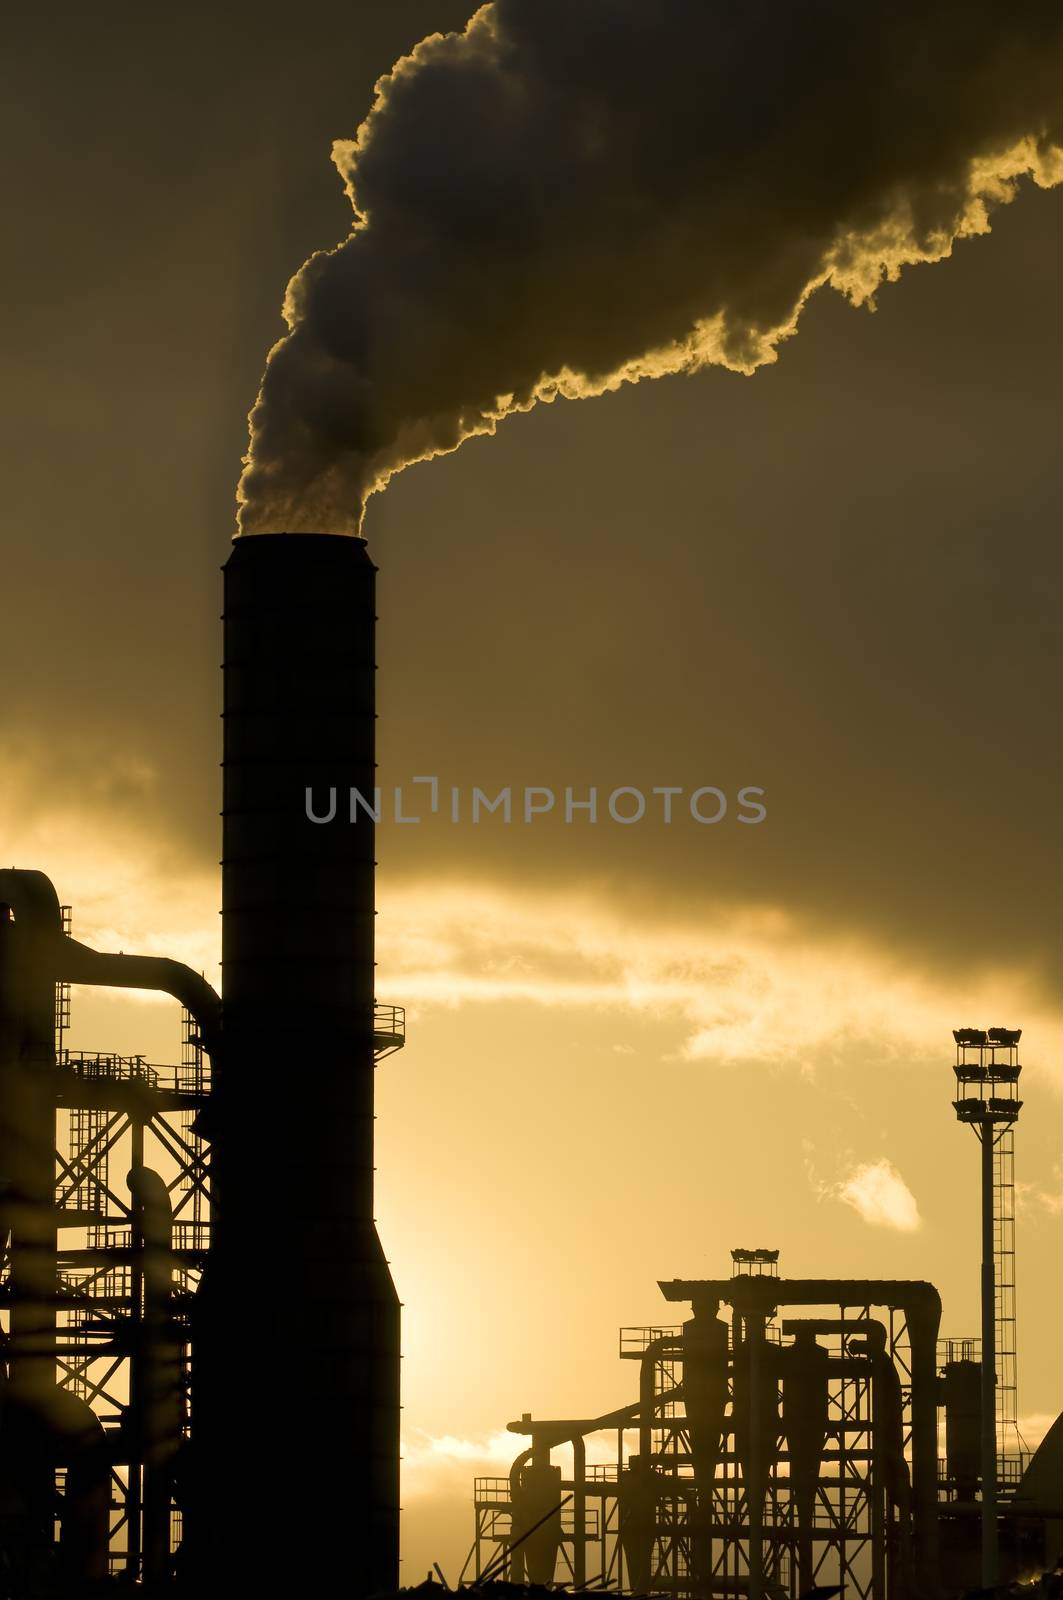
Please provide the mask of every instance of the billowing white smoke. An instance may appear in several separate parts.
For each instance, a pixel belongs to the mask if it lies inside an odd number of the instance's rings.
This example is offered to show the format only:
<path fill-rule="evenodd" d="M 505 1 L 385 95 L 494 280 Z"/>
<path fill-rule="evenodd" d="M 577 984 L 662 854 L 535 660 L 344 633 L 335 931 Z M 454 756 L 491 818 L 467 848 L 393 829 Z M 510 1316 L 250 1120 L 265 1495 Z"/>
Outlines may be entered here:
<path fill-rule="evenodd" d="M 447 451 L 540 400 L 595 395 L 625 382 L 719 364 L 747 373 L 773 357 L 813 289 L 827 282 L 859 304 L 908 263 L 942 259 L 958 236 L 986 231 L 989 208 L 1010 198 L 1022 173 L 1047 186 L 1063 178 L 1063 5 L 1053 0 L 893 0 L 889 5 L 831 0 L 496 0 L 478 10 L 462 33 L 428 37 L 378 84 L 376 102 L 354 141 L 337 141 L 332 152 L 355 211 L 351 234 L 335 249 L 313 255 L 290 283 L 283 311 L 290 331 L 270 351 L 238 495 L 242 531 L 357 531 L 367 497 L 406 465 Z"/>

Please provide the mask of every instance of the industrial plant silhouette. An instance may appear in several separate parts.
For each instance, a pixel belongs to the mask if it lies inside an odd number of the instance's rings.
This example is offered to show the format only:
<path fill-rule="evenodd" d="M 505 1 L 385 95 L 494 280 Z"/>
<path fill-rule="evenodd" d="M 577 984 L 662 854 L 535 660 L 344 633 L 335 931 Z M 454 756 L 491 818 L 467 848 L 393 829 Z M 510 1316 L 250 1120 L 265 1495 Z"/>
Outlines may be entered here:
<path fill-rule="evenodd" d="M 96 952 L 77 942 L 54 885 L 36 869 L 0 871 L 0 1596 L 76 1595 L 127 1583 L 148 1592 L 371 1596 L 399 1585 L 399 1304 L 373 1220 L 374 1065 L 404 1044 L 404 1012 L 374 995 L 374 836 L 364 809 L 344 828 L 314 827 L 301 804 L 307 786 L 373 791 L 375 569 L 360 538 L 265 533 L 237 540 L 225 574 L 223 881 L 223 995 L 176 961 Z M 795 1597 L 834 1588 L 868 1600 L 928 1600 L 1049 1566 L 1063 1548 L 1063 1427 L 1058 1423 L 1030 1462 L 1016 1436 L 1013 1131 L 1019 1112 L 1019 1030 L 963 1028 L 955 1034 L 956 1113 L 982 1140 L 983 1316 L 980 1338 L 942 1340 L 938 1291 L 925 1282 L 780 1277 L 777 1251 L 734 1249 L 731 1276 L 661 1283 L 681 1321 L 621 1332 L 620 1357 L 638 1366 L 634 1397 L 604 1416 L 519 1419 L 509 1476 L 477 1480 L 469 1581 L 691 1596 Z M 71 984 L 157 989 L 184 1007 L 184 1054 L 175 1067 L 67 1046 Z M 587 1439 L 615 1436 L 614 1460 L 588 1462 Z M 571 1451 L 568 1473 L 551 1455 Z"/>

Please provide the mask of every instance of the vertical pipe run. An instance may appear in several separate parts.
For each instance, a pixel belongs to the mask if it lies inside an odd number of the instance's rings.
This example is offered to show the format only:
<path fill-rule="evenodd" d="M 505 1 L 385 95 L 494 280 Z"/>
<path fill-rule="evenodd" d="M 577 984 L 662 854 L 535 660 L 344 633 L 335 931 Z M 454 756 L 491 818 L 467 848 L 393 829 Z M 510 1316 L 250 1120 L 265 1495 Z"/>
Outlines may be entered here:
<path fill-rule="evenodd" d="M 895 1302 L 904 1311 L 911 1347 L 911 1445 L 912 1449 L 911 1482 L 913 1509 L 913 1540 L 917 1583 L 928 1593 L 935 1592 L 940 1585 L 937 1497 L 937 1406 L 938 1382 L 936 1353 L 941 1311 L 940 1297 L 929 1284 L 910 1284 Z"/>
<path fill-rule="evenodd" d="M 573 1505 L 574 1531 L 573 1554 L 573 1582 L 576 1589 L 585 1586 L 587 1579 L 586 1498 L 586 1445 L 584 1436 L 577 1431 L 573 1436 L 573 1472 L 574 1482 Z"/>
<path fill-rule="evenodd" d="M 133 1167 L 127 1180 L 131 1195 L 132 1254 L 137 1276 L 132 1370 L 130 1374 L 130 1425 L 140 1464 L 140 1540 L 143 1581 L 147 1589 L 166 1581 L 170 1574 L 170 1506 L 183 1417 L 180 1364 L 181 1347 L 173 1315 L 173 1215 L 170 1194 L 161 1174 L 143 1165 L 143 1123 L 134 1123 Z"/>
<path fill-rule="evenodd" d="M 994 1123 L 988 1119 L 980 1125 L 982 1206 L 981 1317 L 982 1356 L 981 1379 L 982 1567 L 982 1588 L 993 1588 L 999 1581 L 999 1552 L 997 1512 L 996 1365 L 996 1349 L 993 1158 L 994 1150 Z"/>
<path fill-rule="evenodd" d="M 869 1474 L 869 1487 L 871 1506 L 871 1533 L 872 1595 L 885 1596 L 887 1575 L 887 1533 L 891 1520 L 891 1504 L 887 1466 L 888 1440 L 888 1403 L 885 1387 L 895 1372 L 881 1349 L 875 1349 L 868 1340 L 868 1361 L 871 1396 L 872 1453 Z"/>
<path fill-rule="evenodd" d="M 223 1022 L 211 1109 L 212 1249 L 201 1292 L 192 1397 L 202 1496 L 197 1565 L 213 1577 L 220 1569 L 245 1592 L 342 1593 L 357 1597 L 398 1587 L 399 1307 L 375 1227 L 373 1204 L 374 1036 L 374 835 L 371 815 L 348 804 L 353 789 L 372 804 L 375 781 L 375 570 L 362 541 L 348 536 L 267 534 L 237 539 L 226 567 L 223 858 Z M 328 816 L 330 790 L 337 794 L 334 820 L 318 825 L 306 813 L 309 788 L 317 816 Z"/>
<path fill-rule="evenodd" d="M 749 1375 L 749 1467 L 747 1487 L 749 1530 L 749 1600 L 761 1600 L 763 1585 L 764 1545 L 764 1498 L 766 1462 L 762 1459 L 761 1418 L 762 1398 L 760 1388 L 765 1327 L 762 1313 L 745 1317 L 745 1334 L 748 1345 Z"/>
<path fill-rule="evenodd" d="M 127 1499 L 126 1571 L 131 1583 L 135 1583 L 140 1576 L 144 1529 L 144 1473 L 143 1462 L 146 1428 L 140 1378 L 144 1360 L 144 1323 L 143 1316 L 144 1248 L 143 1213 L 134 1194 L 130 1212 L 130 1258 L 129 1265 L 130 1347 L 133 1359 L 129 1409 L 130 1457 L 128 1466 Z M 131 1174 L 142 1172 L 144 1165 L 144 1123 L 139 1113 L 130 1117 Z"/>
<path fill-rule="evenodd" d="M 59 906 L 52 885 L 39 873 L 10 871 L 0 881 L 0 1247 L 9 1247 L 10 1324 L 4 1356 L 8 1371 L 7 1395 L 37 1415 L 50 1403 L 56 1380 L 56 1285 L 58 1261 L 55 1172 L 56 1067 L 55 1044 L 55 978 L 50 956 L 52 942 L 62 934 Z M 43 1527 L 55 1498 L 54 1469 L 45 1457 L 33 1456 L 20 1468 L 20 1489 L 40 1512 Z"/>

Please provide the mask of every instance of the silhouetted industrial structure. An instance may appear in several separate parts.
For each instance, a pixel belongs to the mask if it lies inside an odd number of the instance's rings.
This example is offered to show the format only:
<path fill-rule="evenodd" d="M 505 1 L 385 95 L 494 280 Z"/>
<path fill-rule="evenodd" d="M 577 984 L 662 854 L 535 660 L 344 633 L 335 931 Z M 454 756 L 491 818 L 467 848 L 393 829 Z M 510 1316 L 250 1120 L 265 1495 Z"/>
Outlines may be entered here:
<path fill-rule="evenodd" d="M 980 1459 L 982 1538 L 981 1583 L 987 1589 L 997 1584 L 1000 1577 L 997 1495 L 999 1469 L 1017 1425 L 1013 1130 L 1020 1111 L 1018 1045 L 1022 1031 L 996 1027 L 989 1030 L 955 1029 L 957 1099 L 953 1102 L 958 1120 L 975 1130 L 981 1149 L 981 1274 Z"/>
<path fill-rule="evenodd" d="M 681 1323 L 620 1331 L 620 1357 L 639 1363 L 638 1398 L 600 1417 L 559 1419 L 524 1416 L 509 1429 L 528 1438 L 506 1477 L 475 1480 L 474 1571 L 545 1583 L 681 1596 L 797 1597 L 834 1584 L 856 1600 L 914 1600 L 976 1588 L 991 1563 L 995 1578 L 1040 1570 L 1063 1553 L 1063 1417 L 1031 1458 L 1019 1440 L 1016 1423 L 1013 1127 L 1018 1114 L 1018 1029 L 964 1030 L 956 1036 L 957 1116 L 980 1133 L 983 1155 L 983 1339 L 940 1339 L 938 1294 L 930 1283 L 779 1278 L 778 1251 L 735 1249 L 730 1279 L 661 1282 L 666 1300 L 689 1305 L 692 1315 Z M 567 1471 L 552 1461 L 554 1450 L 565 1450 Z"/>
<path fill-rule="evenodd" d="M 0 872 L 0 1598 L 75 1595 L 117 1573 L 154 1591 L 183 1582 L 188 1593 L 376 1594 L 398 1587 L 399 1306 L 373 1221 L 374 1066 L 404 1043 L 403 1011 L 374 1001 L 374 568 L 360 539 L 276 534 L 240 539 L 226 567 L 223 852 L 223 999 L 190 968 L 163 959 L 99 953 L 78 942 L 51 882 L 37 871 Z M 680 1322 L 621 1332 L 620 1357 L 638 1365 L 637 1397 L 604 1416 L 542 1419 L 527 1414 L 509 1427 L 526 1440 L 506 1478 L 476 1480 L 476 1575 L 668 1595 L 779 1600 L 835 1584 L 854 1600 L 934 1600 L 1006 1571 L 1034 1570 L 1063 1551 L 1063 1418 L 1028 1462 L 1016 1429 L 1013 1128 L 1019 1112 L 1018 1029 L 956 1030 L 956 1113 L 982 1140 L 982 1340 L 939 1340 L 940 1301 L 928 1282 L 780 1278 L 776 1250 L 733 1250 L 731 1277 L 662 1282 L 665 1299 L 690 1311 Z M 71 985 L 160 990 L 184 1008 L 180 1065 L 69 1048 Z M 361 800 L 335 823 L 313 821 L 308 793 Z"/>
<path fill-rule="evenodd" d="M 223 1002 L 205 980 L 177 962 L 96 952 L 76 942 L 52 884 L 37 871 L 0 871 L 0 1567 L 6 1594 L 70 1593 L 115 1571 L 154 1586 L 182 1576 L 196 1592 L 370 1593 L 398 1585 L 399 1307 L 373 1218 L 373 1076 L 375 1062 L 404 1043 L 402 1010 L 374 1004 L 374 820 L 365 807 L 333 828 L 309 820 L 304 795 L 311 786 L 374 793 L 374 569 L 361 539 L 323 535 L 262 535 L 238 541 L 226 568 L 223 860 Z M 157 989 L 185 1006 L 185 1055 L 179 1067 L 155 1068 L 142 1059 L 71 1051 L 66 1042 L 72 984 Z"/>

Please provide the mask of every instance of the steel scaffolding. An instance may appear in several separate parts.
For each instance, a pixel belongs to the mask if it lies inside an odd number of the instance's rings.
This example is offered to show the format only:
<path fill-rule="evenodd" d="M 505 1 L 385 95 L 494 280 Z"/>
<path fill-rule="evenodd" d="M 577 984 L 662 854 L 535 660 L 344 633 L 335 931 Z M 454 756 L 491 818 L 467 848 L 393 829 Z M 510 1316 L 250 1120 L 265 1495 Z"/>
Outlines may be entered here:
<path fill-rule="evenodd" d="M 713 1594 L 795 1597 L 818 1585 L 839 1585 L 853 1600 L 915 1591 L 921 1540 L 928 1538 L 927 1473 L 933 1493 L 937 1457 L 921 1462 L 919 1517 L 914 1517 L 909 1465 L 913 1441 L 913 1359 L 905 1296 L 891 1288 L 922 1290 L 925 1286 L 787 1283 L 774 1277 L 774 1266 L 740 1253 L 732 1283 L 663 1286 L 672 1298 L 692 1297 L 696 1316 L 687 1324 L 621 1329 L 620 1357 L 639 1364 L 640 1401 L 608 1416 L 582 1422 L 524 1417 L 509 1428 L 531 1440 L 507 1477 L 475 1480 L 475 1574 L 506 1571 L 521 1577 L 521 1544 L 533 1546 L 540 1582 L 559 1577 L 592 1587 L 695 1597 Z M 571 1496 L 573 1515 L 558 1514 L 551 1539 L 521 1511 L 525 1472 L 547 1470 L 551 1451 L 579 1433 L 616 1438 L 616 1462 L 580 1471 L 582 1445 L 550 1490 L 558 1508 Z M 924 1418 L 921 1455 L 927 1455 L 926 1408 L 935 1406 L 934 1340 L 937 1322 L 922 1318 Z M 726 1321 L 707 1308 L 721 1302 L 730 1310 Z M 580 1504 L 596 1508 L 593 1518 L 580 1514 Z M 722 1381 L 713 1402 L 714 1372 Z"/>
<path fill-rule="evenodd" d="M 172 1576 L 183 1529 L 178 1503 L 182 1462 L 191 1433 L 193 1307 L 211 1243 L 211 1182 L 207 1118 L 212 1082 L 210 1059 L 191 1014 L 183 1009 L 180 1063 L 156 1066 L 142 1057 L 70 1048 L 71 984 L 55 985 L 54 1054 L 46 1037 L 48 1086 L 41 1134 L 45 1161 L 40 1224 L 55 1242 L 55 1273 L 41 1292 L 49 1366 L 57 1390 L 90 1407 L 103 1430 L 104 1475 L 109 1474 L 107 1563 L 111 1574 L 149 1585 Z M 0 1363 L 10 1364 L 15 1344 L 11 1325 L 21 1302 L 14 1269 L 18 1241 L 6 1228 L 0 1232 Z M 376 1062 L 402 1048 L 406 1035 L 402 1007 L 375 1005 L 373 1043 Z M 64 1463 L 53 1470 L 57 1507 L 63 1507 L 69 1469 Z M 49 1121 L 54 1125 L 54 1207 L 48 1201 Z M 69 908 L 62 908 L 62 932 L 70 934 Z M 64 1512 L 56 1510 L 55 1538 L 62 1534 Z M 26 1225 L 19 1213 L 14 1230 Z"/>
<path fill-rule="evenodd" d="M 56 1201 L 60 1240 L 56 1309 L 58 1383 L 92 1405 L 111 1440 L 111 1516 L 109 1561 L 112 1570 L 138 1579 L 153 1562 L 145 1547 L 145 1506 L 151 1491 L 144 1478 L 152 1472 L 130 1420 L 136 1398 L 138 1357 L 148 1330 L 159 1332 L 156 1296 L 162 1279 L 168 1287 L 161 1338 L 175 1428 L 165 1453 L 174 1458 L 189 1427 L 189 1313 L 209 1245 L 209 1172 L 206 1143 L 196 1131 L 196 1119 L 210 1091 L 209 1065 L 185 1012 L 181 1065 L 155 1066 L 138 1057 L 57 1049 L 57 1124 L 67 1135 L 57 1153 Z M 161 1176 L 168 1201 L 168 1242 L 145 1225 L 143 1209 L 131 1184 L 111 1179 L 115 1163 L 120 1171 L 146 1169 Z M 170 1490 L 166 1489 L 165 1525 L 154 1561 L 165 1567 L 180 1541 L 180 1523 Z"/>

